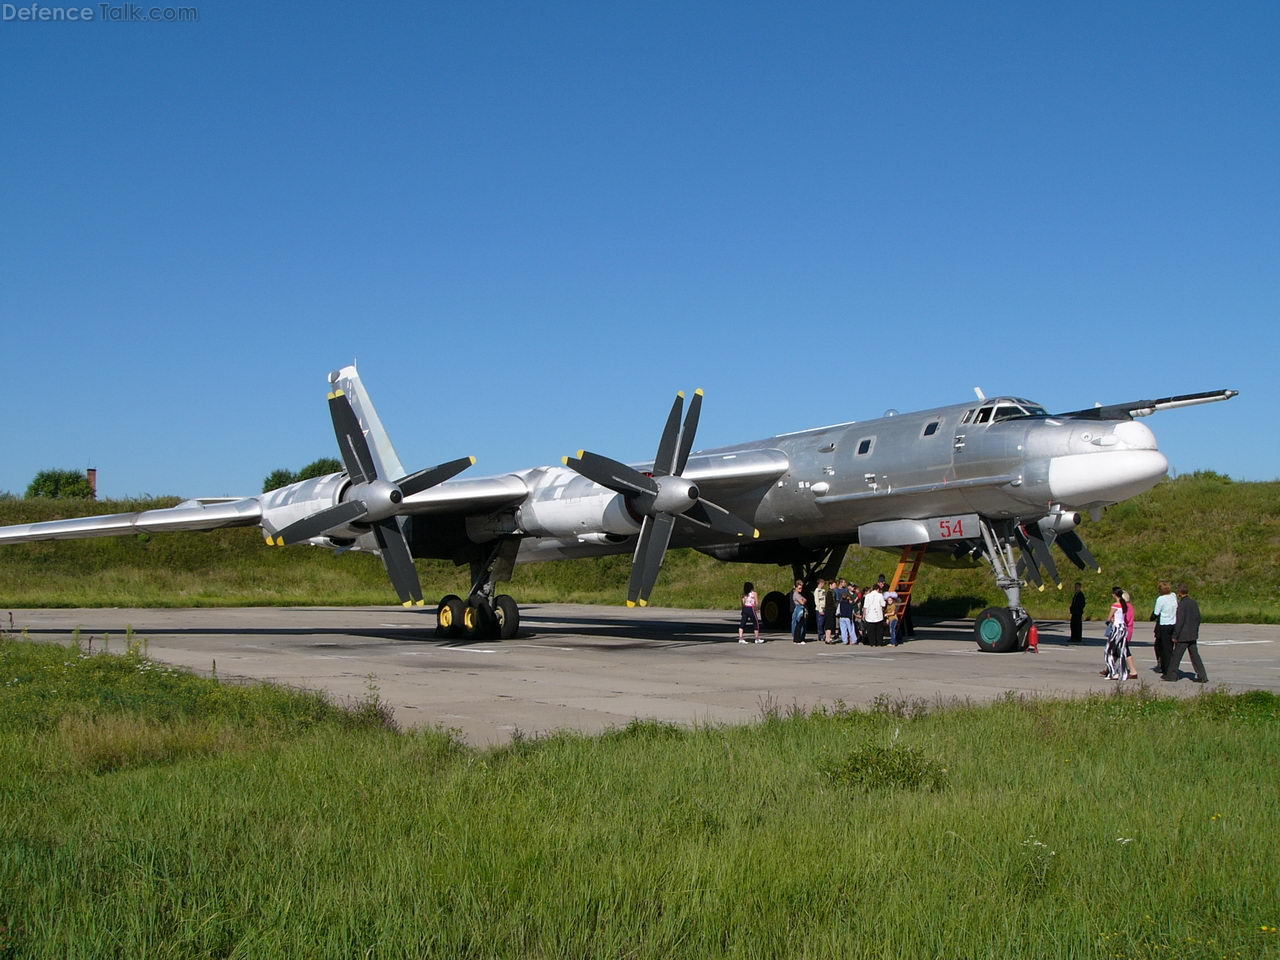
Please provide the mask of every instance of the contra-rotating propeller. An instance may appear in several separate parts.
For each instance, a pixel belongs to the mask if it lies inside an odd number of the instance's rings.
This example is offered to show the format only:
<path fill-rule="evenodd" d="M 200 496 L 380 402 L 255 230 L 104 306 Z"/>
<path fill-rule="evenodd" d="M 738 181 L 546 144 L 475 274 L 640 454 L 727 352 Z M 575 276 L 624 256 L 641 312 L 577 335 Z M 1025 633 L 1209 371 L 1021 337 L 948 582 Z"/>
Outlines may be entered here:
<path fill-rule="evenodd" d="M 563 463 L 583 476 L 626 497 L 632 510 L 643 517 L 628 587 L 627 606 L 646 606 L 655 583 L 677 518 L 701 528 L 736 537 L 759 537 L 758 530 L 729 511 L 702 497 L 696 484 L 682 476 L 691 452 L 703 398 L 703 390 L 695 391 L 681 425 L 684 392 L 677 393 L 662 434 L 651 474 L 643 473 L 612 459 L 586 451 L 579 451 L 577 457 L 562 457 Z"/>
<path fill-rule="evenodd" d="M 370 527 L 394 588 L 404 606 L 422 606 L 424 601 L 420 582 L 404 532 L 403 519 L 398 514 L 400 504 L 406 498 L 450 479 L 475 463 L 475 457 L 465 457 L 422 470 L 394 481 L 378 477 L 376 464 L 359 421 L 344 390 L 338 389 L 328 395 L 329 408 L 343 464 L 351 482 L 344 501 L 286 526 L 277 532 L 274 542 L 278 547 L 301 542 L 351 524 Z"/>

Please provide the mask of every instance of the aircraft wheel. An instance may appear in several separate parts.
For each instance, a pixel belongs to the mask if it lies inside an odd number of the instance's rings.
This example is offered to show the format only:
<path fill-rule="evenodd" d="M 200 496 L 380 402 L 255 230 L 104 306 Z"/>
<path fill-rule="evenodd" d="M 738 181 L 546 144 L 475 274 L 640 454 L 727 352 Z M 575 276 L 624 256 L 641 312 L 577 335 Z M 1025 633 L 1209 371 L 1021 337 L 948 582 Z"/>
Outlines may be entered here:
<path fill-rule="evenodd" d="M 517 635 L 519 627 L 519 608 L 514 598 L 508 595 L 498 595 L 494 601 L 494 615 L 496 622 L 498 638 L 504 640 L 513 638 Z"/>
<path fill-rule="evenodd" d="M 464 613 L 466 606 L 460 597 L 453 595 L 447 595 L 440 602 L 437 609 L 437 627 L 436 632 L 438 637 L 455 637 L 461 635 Z"/>
<path fill-rule="evenodd" d="M 787 597 L 783 592 L 774 591 L 765 595 L 760 609 L 762 624 L 766 629 L 775 630 L 782 630 L 788 627 L 789 614 Z"/>
<path fill-rule="evenodd" d="M 471 604 L 466 604 L 462 616 L 461 627 L 462 637 L 471 640 L 489 639 L 496 634 L 496 625 L 494 611 L 486 602 Z"/>
<path fill-rule="evenodd" d="M 1019 629 L 1012 611 L 1005 607 L 993 607 L 983 610 L 975 620 L 975 636 L 980 652 L 1012 652 L 1018 650 L 1019 638 Z"/>

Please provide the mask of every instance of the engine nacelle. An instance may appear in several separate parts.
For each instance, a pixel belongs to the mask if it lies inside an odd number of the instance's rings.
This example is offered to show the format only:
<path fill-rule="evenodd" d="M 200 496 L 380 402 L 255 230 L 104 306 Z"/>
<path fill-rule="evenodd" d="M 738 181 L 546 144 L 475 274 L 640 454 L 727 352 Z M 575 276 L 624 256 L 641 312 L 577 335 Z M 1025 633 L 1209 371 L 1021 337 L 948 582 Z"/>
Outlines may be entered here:
<path fill-rule="evenodd" d="M 561 538 L 575 537 L 580 539 L 593 534 L 605 534 L 625 537 L 638 533 L 641 524 L 631 513 L 623 496 L 589 483 L 581 483 L 581 488 L 589 492 L 582 496 L 569 496 L 579 484 L 570 483 L 539 492 L 537 496 L 527 500 L 517 509 L 517 518 L 521 529 L 528 535 Z"/>
<path fill-rule="evenodd" d="M 347 476 L 343 473 L 338 473 L 294 483 L 263 494 L 260 498 L 262 509 L 261 527 L 268 533 L 272 535 L 290 524 L 337 504 L 349 484 Z M 330 536 L 355 538 L 364 531 L 351 529 L 330 531 Z"/>

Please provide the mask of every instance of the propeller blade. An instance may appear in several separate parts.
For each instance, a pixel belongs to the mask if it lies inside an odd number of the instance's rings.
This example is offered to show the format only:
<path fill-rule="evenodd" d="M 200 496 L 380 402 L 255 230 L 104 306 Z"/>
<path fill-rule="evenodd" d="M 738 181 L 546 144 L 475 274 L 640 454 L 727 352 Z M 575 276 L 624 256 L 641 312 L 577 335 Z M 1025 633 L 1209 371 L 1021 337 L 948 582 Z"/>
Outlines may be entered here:
<path fill-rule="evenodd" d="M 684 394 L 681 390 L 677 394 L 662 433 L 653 468 L 653 476 L 664 476 L 680 472 L 673 469 L 680 435 L 680 417 L 684 401 Z"/>
<path fill-rule="evenodd" d="M 564 464 L 590 480 L 616 492 L 626 495 L 643 494 L 654 496 L 659 492 L 658 484 L 650 477 L 624 464 L 606 457 L 586 451 L 580 451 L 577 458 L 561 458 Z"/>
<path fill-rule="evenodd" d="M 368 512 L 366 502 L 359 500 L 351 500 L 327 508 L 286 526 L 277 532 L 277 544 L 286 545 L 302 542 L 323 534 L 330 530 L 360 519 Z"/>
<path fill-rule="evenodd" d="M 341 456 L 345 469 L 353 483 L 359 484 L 377 479 L 376 466 L 361 427 L 349 399 L 342 390 L 336 390 L 328 396 L 330 412 Z"/>
<path fill-rule="evenodd" d="M 679 516 L 720 533 L 741 537 L 758 538 L 760 532 L 750 524 L 729 511 L 705 499 L 700 499 Z"/>
<path fill-rule="evenodd" d="M 1092 554 L 1075 531 L 1068 531 L 1058 535 L 1055 542 L 1063 551 L 1071 562 L 1081 569 L 1092 568 L 1101 573 L 1101 568 Z"/>
<path fill-rule="evenodd" d="M 1062 580 L 1049 547 L 1050 541 L 1046 540 L 1044 532 L 1038 524 L 1026 524 L 1025 529 L 1030 549 L 1037 564 L 1053 582 L 1059 590 L 1062 586 Z"/>
<path fill-rule="evenodd" d="M 465 457 L 416 472 L 398 481 L 397 484 L 405 498 L 446 481 L 473 465 L 476 461 L 475 457 Z"/>
<path fill-rule="evenodd" d="M 651 517 L 645 517 L 634 556 L 628 590 L 627 607 L 647 606 L 649 596 L 654 586 L 670 540 L 674 519 L 671 514 L 659 513 Z"/>
<path fill-rule="evenodd" d="M 1018 558 L 1018 576 L 1025 577 L 1036 585 L 1038 589 L 1044 590 L 1044 580 L 1039 573 L 1039 569 L 1036 565 L 1036 558 L 1032 557 L 1029 547 L 1023 547 Z"/>
<path fill-rule="evenodd" d="M 404 606 L 422 606 L 424 601 L 419 577 L 398 517 L 388 517 L 375 524 L 373 529 L 385 566 L 394 588 Z"/>
<path fill-rule="evenodd" d="M 679 445 L 674 466 L 673 473 L 678 476 L 683 473 L 691 451 L 700 415 L 700 411 L 703 399 L 703 392 L 700 388 L 695 391 L 686 414 L 681 432 Z"/>

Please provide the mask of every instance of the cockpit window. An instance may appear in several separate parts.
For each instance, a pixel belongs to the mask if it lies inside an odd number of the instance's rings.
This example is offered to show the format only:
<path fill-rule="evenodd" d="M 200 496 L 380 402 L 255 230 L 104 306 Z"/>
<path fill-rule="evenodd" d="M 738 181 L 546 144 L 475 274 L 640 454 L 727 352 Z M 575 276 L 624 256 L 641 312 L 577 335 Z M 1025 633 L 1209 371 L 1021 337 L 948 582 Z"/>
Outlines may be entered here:
<path fill-rule="evenodd" d="M 1010 419 L 1017 417 L 1024 416 L 1025 412 L 1021 407 L 1008 404 L 1001 404 L 995 408 L 992 418 L 992 422 L 997 422 Z"/>
<path fill-rule="evenodd" d="M 988 406 L 978 410 L 973 422 L 980 424 L 986 423 L 990 420 L 992 411 L 993 408 Z"/>
<path fill-rule="evenodd" d="M 969 424 L 971 421 L 974 413 L 974 409 L 970 408 L 966 413 L 962 419 L 960 424 Z"/>

